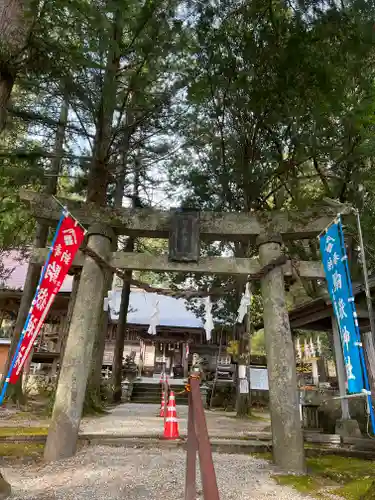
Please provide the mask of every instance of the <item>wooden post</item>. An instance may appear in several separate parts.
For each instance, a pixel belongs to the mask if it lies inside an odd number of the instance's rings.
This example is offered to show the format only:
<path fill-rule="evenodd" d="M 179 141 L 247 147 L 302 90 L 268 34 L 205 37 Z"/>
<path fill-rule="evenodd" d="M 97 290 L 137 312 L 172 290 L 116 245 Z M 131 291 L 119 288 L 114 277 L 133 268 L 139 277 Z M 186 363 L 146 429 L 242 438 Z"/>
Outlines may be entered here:
<path fill-rule="evenodd" d="M 201 474 L 201 478 L 203 490 L 203 496 L 204 500 L 219 500 L 219 495 L 216 478 L 207 426 L 203 405 L 200 392 L 199 373 L 191 374 L 190 382 L 191 390 L 191 395 L 190 404 L 192 408 L 190 415 L 194 420 L 194 426 L 196 439 L 195 442 L 188 444 L 188 450 L 190 448 L 190 461 L 186 464 L 192 467 L 193 463 L 192 453 L 194 446 L 198 448 L 199 461 Z M 191 484 L 186 486 L 185 495 L 185 500 L 192 500 L 193 496 L 187 497 L 186 492 L 192 495 L 193 488 Z M 192 481 L 193 475 L 192 469 L 186 471 L 186 478 Z M 192 428 L 190 431 L 191 438 L 194 438 Z"/>
<path fill-rule="evenodd" d="M 185 500 L 196 500 L 196 457 L 198 448 L 197 439 L 195 428 L 192 394 L 189 392 L 188 399 L 189 397 L 188 416 L 188 425 L 187 448 L 186 470 L 185 483 Z"/>
<path fill-rule="evenodd" d="M 109 318 L 109 311 L 104 309 L 104 299 L 111 285 L 112 275 L 109 271 L 104 271 L 105 278 L 103 299 L 100 308 L 100 317 L 94 337 L 88 381 L 86 385 L 85 406 L 89 412 L 96 411 L 100 411 L 102 407 L 101 391 L 102 373 L 102 366 L 105 348 L 106 335 L 108 330 Z"/>
<path fill-rule="evenodd" d="M 106 282 L 106 274 L 93 259 L 87 257 L 84 264 L 78 289 L 76 302 L 73 313 L 58 385 L 56 393 L 56 397 L 44 455 L 46 460 L 51 461 L 70 457 L 75 454 L 85 394 L 87 380 L 90 368 L 94 340 L 102 314 Z M 103 258 L 107 259 L 111 250 L 111 242 L 114 237 L 112 230 L 104 226 L 97 224 L 88 229 L 88 245 Z"/>
<path fill-rule="evenodd" d="M 112 368 L 113 403 L 121 402 L 122 392 L 121 384 L 122 380 L 122 372 L 124 347 L 126 332 L 127 317 L 129 306 L 131 287 L 132 271 L 125 271 L 128 280 L 123 282 L 121 294 L 121 301 L 116 333 L 114 352 Z M 133 249 L 134 247 L 134 239 L 133 242 Z"/>
<path fill-rule="evenodd" d="M 312 359 L 312 372 L 313 384 L 317 387 L 319 387 L 319 378 L 318 363 L 317 359 Z"/>
<path fill-rule="evenodd" d="M 305 472 L 305 461 L 303 435 L 300 419 L 294 349 L 285 298 L 284 275 L 281 267 L 276 267 L 261 279 L 261 288 L 263 300 L 263 313 L 269 384 L 270 410 L 271 414 L 273 449 L 273 456 L 276 465 L 287 471 Z M 279 235 L 265 235 L 258 238 L 260 262 L 262 267 L 281 255 L 281 245 L 282 241 Z"/>
<path fill-rule="evenodd" d="M 318 359 L 317 361 L 319 377 L 319 382 L 321 383 L 325 383 L 328 381 L 327 368 L 326 359 L 324 355 L 321 355 Z"/>
<path fill-rule="evenodd" d="M 237 325 L 240 337 L 239 342 L 239 356 L 237 375 L 237 388 L 236 407 L 237 417 L 247 417 L 251 412 L 251 402 L 249 369 L 250 365 L 251 339 L 251 325 L 250 306 L 248 306 L 246 315 L 242 325 Z M 241 393 L 241 388 L 244 392 L 246 388 L 246 392 Z M 242 388 L 240 387 L 242 382 Z"/>
<path fill-rule="evenodd" d="M 185 378 L 187 378 L 189 374 L 188 367 L 188 358 L 186 355 L 186 350 L 188 345 L 188 341 L 183 344 L 183 354 L 182 352 L 183 358 L 183 367 L 184 371 L 183 376 Z"/>

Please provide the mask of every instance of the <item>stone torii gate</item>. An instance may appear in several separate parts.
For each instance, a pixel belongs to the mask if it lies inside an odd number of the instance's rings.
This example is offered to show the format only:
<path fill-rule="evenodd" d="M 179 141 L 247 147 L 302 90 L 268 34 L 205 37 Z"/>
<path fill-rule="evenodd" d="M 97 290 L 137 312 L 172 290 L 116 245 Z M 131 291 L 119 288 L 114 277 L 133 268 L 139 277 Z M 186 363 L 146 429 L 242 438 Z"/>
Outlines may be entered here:
<path fill-rule="evenodd" d="M 269 382 L 270 406 L 272 425 L 273 455 L 276 464 L 285 470 L 301 472 L 305 469 L 303 434 L 300 420 L 294 350 L 285 299 L 284 276 L 291 276 L 295 271 L 304 279 L 324 279 L 324 272 L 320 262 L 308 261 L 291 262 L 282 256 L 282 241 L 313 238 L 328 225 L 337 212 L 325 208 L 324 214 L 306 213 L 270 212 L 268 216 L 259 216 L 253 213 L 229 213 L 201 212 L 188 229 L 198 235 L 191 250 L 191 255 L 183 258 L 119 252 L 111 252 L 111 243 L 117 233 L 132 236 L 176 239 L 174 212 L 162 212 L 149 209 L 113 209 L 106 207 L 99 208 L 88 203 L 61 200 L 70 212 L 88 229 L 87 246 L 114 268 L 171 272 L 182 271 L 231 275 L 246 275 L 254 279 L 261 279 L 261 288 L 264 306 L 264 324 Z M 95 335 L 99 327 L 104 297 L 107 291 L 105 274 L 96 260 L 79 252 L 73 265 L 83 267 L 68 335 L 45 452 L 46 460 L 55 460 L 71 456 L 75 453 Z M 211 241 L 256 241 L 259 249 L 259 259 L 213 257 L 199 257 L 199 239 Z M 23 190 L 20 198 L 29 204 L 32 215 L 48 224 L 55 225 L 60 216 L 60 210 L 54 198 Z M 32 261 L 40 264 L 44 262 L 48 253 L 48 249 L 34 249 Z"/>

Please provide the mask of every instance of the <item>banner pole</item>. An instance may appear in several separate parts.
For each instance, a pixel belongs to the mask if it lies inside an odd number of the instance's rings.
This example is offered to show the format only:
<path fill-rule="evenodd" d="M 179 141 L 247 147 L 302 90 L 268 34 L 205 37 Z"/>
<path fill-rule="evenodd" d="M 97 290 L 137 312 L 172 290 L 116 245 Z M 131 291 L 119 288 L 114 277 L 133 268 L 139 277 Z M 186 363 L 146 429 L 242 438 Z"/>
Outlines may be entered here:
<path fill-rule="evenodd" d="M 371 296 L 371 292 L 368 279 L 368 274 L 366 258 L 361 224 L 359 211 L 358 209 L 354 209 L 356 217 L 359 241 L 360 251 L 364 280 L 366 300 L 369 317 L 370 328 L 371 334 L 371 340 L 369 339 L 370 342 L 375 343 L 375 319 L 373 306 Z M 372 397 L 375 396 L 371 392 L 371 387 L 368 380 L 368 377 L 366 377 L 370 392 L 368 396 L 368 406 L 373 432 L 375 435 L 375 417 L 373 408 L 372 403 Z M 374 365 L 375 360 L 370 360 L 369 364 Z M 372 356 L 372 353 L 367 350 L 367 356 Z M 366 366 L 365 360 L 363 358 L 363 364 Z M 361 350 L 363 357 L 363 346 Z"/>
<path fill-rule="evenodd" d="M 0 405 L 2 405 L 6 395 L 7 389 L 9 384 L 9 380 L 18 356 L 22 343 L 24 337 L 23 333 L 27 327 L 30 319 L 30 314 L 31 306 L 25 323 L 21 333 L 20 338 L 18 343 L 14 354 L 5 380 L 0 394 Z M 35 293 L 31 305 L 33 304 L 36 298 L 39 291 L 40 285 L 45 274 L 50 258 L 52 254 L 54 245 L 60 228 L 63 221 L 65 217 L 65 213 L 63 212 L 58 223 L 55 233 L 48 256 L 46 261 L 43 267 Z"/>
<path fill-rule="evenodd" d="M 52 197 L 57 204 L 63 209 L 64 213 L 71 216 L 75 221 L 84 231 L 86 234 L 87 230 L 85 228 L 72 213 L 68 210 L 67 206 L 66 206 L 59 201 L 53 194 Z"/>
<path fill-rule="evenodd" d="M 337 214 L 336 216 L 317 236 L 317 239 L 320 240 L 320 237 L 325 233 L 326 233 L 329 228 L 334 224 L 338 222 L 339 219 L 340 221 L 341 214 Z"/>
<path fill-rule="evenodd" d="M 374 379 L 372 368 L 374 364 L 375 359 L 370 359 L 373 354 L 369 348 L 365 345 L 363 345 L 362 338 L 360 331 L 358 319 L 355 324 L 356 324 L 357 339 L 359 351 L 360 359 L 362 367 L 363 377 L 365 388 L 368 392 L 367 399 L 369 414 L 374 435 L 375 433 L 375 417 L 372 404 L 372 393 L 371 391 L 373 384 L 370 384 L 370 380 L 373 381 Z M 349 268 L 348 260 L 346 257 L 345 264 L 345 269 L 347 276 L 349 286 L 350 294 L 353 298 L 352 307 L 353 313 L 355 310 L 355 304 Z M 342 224 L 340 224 L 340 234 L 342 247 L 346 254 L 345 247 L 344 235 L 343 233 Z M 367 365 L 366 362 L 364 351 L 366 351 L 368 363 Z M 369 381 L 368 370 L 371 377 Z M 372 336 L 370 336 L 370 342 L 372 342 Z"/>
<path fill-rule="evenodd" d="M 368 274 L 366 258 L 363 237 L 360 218 L 359 211 L 356 209 L 355 211 L 358 231 L 360 250 L 362 264 L 362 268 L 364 277 L 365 291 L 367 305 L 369 316 L 370 328 L 372 336 L 373 343 L 375 343 L 375 319 L 372 301 L 371 297 L 371 293 L 368 278 Z"/>

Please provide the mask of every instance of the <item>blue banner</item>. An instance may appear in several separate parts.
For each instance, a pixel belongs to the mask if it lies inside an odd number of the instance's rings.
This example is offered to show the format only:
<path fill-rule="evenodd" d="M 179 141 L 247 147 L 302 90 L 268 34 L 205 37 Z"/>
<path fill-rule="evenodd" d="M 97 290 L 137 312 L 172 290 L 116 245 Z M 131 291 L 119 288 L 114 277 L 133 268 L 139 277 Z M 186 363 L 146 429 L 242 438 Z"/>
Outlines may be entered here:
<path fill-rule="evenodd" d="M 344 242 L 342 226 L 340 217 L 320 236 L 320 247 L 327 283 L 328 289 L 339 328 L 347 376 L 348 393 L 360 393 L 365 387 L 364 374 L 361 361 L 363 358 L 361 351 L 361 341 L 355 304 L 352 289 L 351 281 Z"/>

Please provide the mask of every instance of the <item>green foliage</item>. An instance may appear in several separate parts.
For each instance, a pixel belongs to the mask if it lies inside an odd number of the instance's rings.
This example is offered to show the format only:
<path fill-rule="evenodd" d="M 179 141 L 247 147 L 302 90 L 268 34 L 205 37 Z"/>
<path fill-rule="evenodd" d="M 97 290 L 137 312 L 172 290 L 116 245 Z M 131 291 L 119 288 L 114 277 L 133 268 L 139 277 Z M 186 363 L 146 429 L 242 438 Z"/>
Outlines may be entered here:
<path fill-rule="evenodd" d="M 168 241 L 161 239 L 142 238 L 138 238 L 136 244 L 136 252 L 149 254 L 150 255 L 166 255 L 168 252 Z M 168 286 L 170 280 L 170 276 L 165 273 L 158 273 L 150 271 L 133 271 L 134 278 L 152 285 L 157 286 Z"/>
<path fill-rule="evenodd" d="M 322 206 L 327 196 L 360 209 L 371 266 L 375 264 L 374 89 L 373 42 L 373 1 L 351 0 L 344 2 L 321 1 L 277 2 L 205 2 L 169 0 L 153 2 L 115 0 L 86 2 L 63 0 L 45 3 L 36 15 L 27 44 L 16 64 L 17 83 L 9 108 L 11 119 L 0 143 L 0 250 L 29 245 L 34 223 L 16 196 L 20 186 L 42 189 L 46 185 L 56 157 L 60 162 L 59 194 L 85 198 L 91 178 L 95 201 L 109 206 L 127 204 L 135 197 L 146 206 L 175 204 L 209 210 L 258 213 L 260 218 L 274 210 L 290 211 Z M 214 300 L 213 311 L 216 320 L 233 324 L 246 279 L 188 274 L 169 276 L 135 272 L 135 277 L 156 284 L 205 289 L 215 286 L 226 290 L 222 299 Z M 202 255 L 210 256 L 257 257 L 256 242 L 202 242 Z M 291 308 L 322 293 L 322 286 L 300 279 L 289 285 L 288 304 Z M 316 241 L 285 242 L 285 252 L 292 257 L 307 260 L 320 258 Z M 166 253 L 166 243 L 143 239 L 136 242 L 136 250 L 158 255 Z M 69 102 L 69 114 L 61 152 L 56 153 L 61 104 Z M 262 307 L 259 286 L 253 285 L 252 323 L 260 325 Z M 355 227 L 349 219 L 346 233 L 355 237 L 349 242 L 354 270 L 358 257 Z M 201 301 L 192 301 L 189 307 L 202 316 Z"/>
<path fill-rule="evenodd" d="M 251 350 L 252 354 L 263 355 L 265 355 L 265 344 L 264 331 L 263 329 L 258 331 L 252 336 L 251 343 Z"/>
<path fill-rule="evenodd" d="M 373 107 L 374 95 L 372 55 L 373 32 L 370 6 L 358 1 L 342 3 L 324 2 L 300 2 L 293 9 L 288 2 L 273 2 L 265 9 L 261 1 L 246 3 L 192 4 L 196 22 L 191 29 L 190 51 L 185 58 L 188 78 L 187 95 L 188 111 L 180 122 L 179 132 L 183 146 L 171 163 L 169 177 L 173 196 L 176 184 L 184 186 L 179 199 L 182 204 L 208 210 L 237 211 L 303 210 L 318 203 L 326 196 L 359 206 L 358 186 L 373 169 L 374 133 Z M 229 322 L 233 320 L 244 284 L 236 280 L 236 291 L 226 294 L 223 307 L 212 308 L 216 316 Z M 253 257 L 257 252 L 255 245 L 214 244 L 203 247 L 206 253 Z M 306 260 L 320 258 L 316 242 L 293 242 L 286 245 L 285 251 L 293 257 Z M 322 292 L 317 285 L 301 279 L 293 297 L 309 300 Z M 234 282 L 218 277 L 189 276 L 199 287 L 224 286 Z M 367 227 L 372 235 L 375 219 L 370 215 Z M 178 276 L 173 282 L 181 284 L 187 277 Z"/>
<path fill-rule="evenodd" d="M 27 130 L 23 123 L 16 119 L 0 137 L 0 257 L 3 252 L 16 248 L 23 249 L 32 241 L 32 235 L 34 228 L 34 222 L 31 218 L 26 208 L 19 203 L 18 192 L 21 187 L 33 187 L 37 189 L 43 176 L 43 169 L 41 163 L 38 159 L 29 162 L 24 158 L 2 153 L 10 148 L 21 148 L 36 142 L 28 140 Z M 16 89 L 15 94 L 21 99 L 25 97 Z"/>

